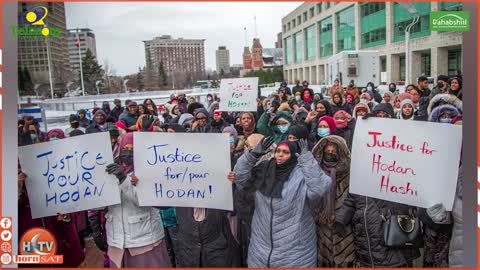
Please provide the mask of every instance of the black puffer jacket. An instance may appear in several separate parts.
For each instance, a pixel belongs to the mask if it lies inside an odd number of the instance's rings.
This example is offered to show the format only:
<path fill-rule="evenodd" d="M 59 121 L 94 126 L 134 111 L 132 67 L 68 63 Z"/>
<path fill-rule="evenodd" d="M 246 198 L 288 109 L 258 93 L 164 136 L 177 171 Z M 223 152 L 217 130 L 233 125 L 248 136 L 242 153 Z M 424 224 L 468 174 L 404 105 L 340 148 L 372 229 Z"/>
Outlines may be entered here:
<path fill-rule="evenodd" d="M 356 254 L 358 261 L 362 267 L 402 267 L 411 264 L 412 260 L 420 256 L 419 250 L 414 248 L 410 249 L 395 249 L 384 246 L 383 234 L 384 232 L 382 214 L 387 215 L 389 210 L 394 214 L 409 214 L 409 206 L 353 194 L 349 194 L 342 207 L 336 211 L 336 231 L 343 232 L 342 228 L 347 224 L 351 223 L 353 231 Z"/>
<path fill-rule="evenodd" d="M 193 215 L 193 208 L 181 208 L 177 208 L 178 233 L 177 237 L 178 241 L 177 267 L 191 267 L 195 268 L 204 267 L 208 268 L 211 267 L 240 267 L 239 247 L 231 232 L 227 216 L 227 211 L 211 209 L 206 209 L 205 218 L 202 222 L 195 221 Z"/>
<path fill-rule="evenodd" d="M 222 133 L 224 128 L 228 126 L 229 126 L 229 122 L 228 124 L 225 120 L 221 119 L 218 120 L 220 121 L 216 121 L 212 119 L 211 123 L 210 121 L 211 130 L 210 128 L 210 133 Z"/>

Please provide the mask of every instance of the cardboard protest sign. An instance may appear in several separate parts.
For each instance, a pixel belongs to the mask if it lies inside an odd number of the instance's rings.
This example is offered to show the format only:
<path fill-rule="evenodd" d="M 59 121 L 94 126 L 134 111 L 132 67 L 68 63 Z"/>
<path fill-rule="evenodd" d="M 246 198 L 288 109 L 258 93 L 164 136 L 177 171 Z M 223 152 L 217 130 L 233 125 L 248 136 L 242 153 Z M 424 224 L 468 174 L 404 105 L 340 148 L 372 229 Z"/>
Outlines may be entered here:
<path fill-rule="evenodd" d="M 219 107 L 220 111 L 257 111 L 257 102 L 256 100 L 258 96 L 258 77 L 253 77 L 251 78 L 223 79 L 221 80 L 220 91 L 220 103 Z"/>
<path fill-rule="evenodd" d="M 462 136 L 462 126 L 427 122 L 375 118 L 371 118 L 367 120 L 357 119 L 352 148 L 350 179 L 350 192 L 352 193 L 424 208 L 430 207 L 438 203 L 442 203 L 448 211 L 452 209 L 456 188 L 461 150 Z"/>
<path fill-rule="evenodd" d="M 113 176 L 106 173 L 106 166 L 113 163 L 113 158 L 109 134 L 108 132 L 104 132 L 79 136 L 43 143 L 19 147 L 19 157 L 22 170 L 28 177 L 25 182 L 31 207 L 32 218 L 38 218 L 50 216 L 56 216 L 58 212 L 64 214 L 113 205 L 120 203 L 120 192 L 117 179 Z"/>
<path fill-rule="evenodd" d="M 140 206 L 170 206 L 207 208 L 233 210 L 232 185 L 227 179 L 227 175 L 230 170 L 230 157 L 228 134 L 172 133 L 153 133 L 135 132 L 134 137 L 134 159 L 135 175 L 140 179 L 136 187 Z"/>

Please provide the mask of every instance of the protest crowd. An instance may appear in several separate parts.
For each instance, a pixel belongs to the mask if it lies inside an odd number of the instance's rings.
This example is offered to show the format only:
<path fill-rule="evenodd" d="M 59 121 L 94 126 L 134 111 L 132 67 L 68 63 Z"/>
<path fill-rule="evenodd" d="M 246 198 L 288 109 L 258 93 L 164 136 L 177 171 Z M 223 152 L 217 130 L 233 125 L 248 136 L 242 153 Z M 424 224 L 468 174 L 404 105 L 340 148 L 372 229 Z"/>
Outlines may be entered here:
<path fill-rule="evenodd" d="M 25 184 L 30 176 L 23 172 L 19 162 L 18 175 L 19 236 L 32 227 L 45 227 L 56 237 L 57 254 L 64 254 L 64 267 L 79 267 L 85 258 L 85 237 L 92 236 L 96 245 L 104 254 L 104 267 L 239 267 L 262 268 L 293 267 L 462 267 L 462 165 L 460 161 L 453 211 L 447 211 L 441 203 L 427 209 L 349 193 L 351 153 L 357 119 L 385 118 L 462 125 L 462 78 L 459 74 L 453 77 L 438 75 L 435 87 L 429 90 L 427 77 L 419 77 L 417 84 L 408 85 L 401 93 L 393 82 L 383 96 L 373 82 L 360 89 L 351 80 L 345 88 L 337 79 L 328 92 L 328 98 L 311 90 L 307 81 L 290 89 L 284 81 L 276 92 L 266 97 L 258 96 L 256 112 L 223 112 L 219 110 L 220 98 L 209 93 L 206 104 L 196 102 L 182 93 L 172 95 L 161 111 L 151 98 L 140 104 L 130 100 L 122 101 L 115 99 L 113 109 L 107 102 L 92 111 L 93 120 L 87 119 L 87 109 L 69 116 L 70 127 L 66 130 L 54 129 L 43 133 L 33 117 L 25 116 L 17 122 L 19 147 L 100 132 L 109 132 L 114 162 L 106 167 L 107 173 L 116 177 L 121 193 L 121 204 L 76 213 L 60 213 L 56 216 L 33 219 L 30 212 L 29 193 Z M 135 186 L 143 180 L 133 174 L 134 132 L 201 133 L 229 133 L 231 172 L 225 176 L 232 184 L 234 210 L 176 207 L 139 207 Z M 392 216 L 406 216 L 406 223 L 413 221 L 415 229 L 407 230 L 410 242 L 391 243 L 385 239 L 386 221 Z"/>

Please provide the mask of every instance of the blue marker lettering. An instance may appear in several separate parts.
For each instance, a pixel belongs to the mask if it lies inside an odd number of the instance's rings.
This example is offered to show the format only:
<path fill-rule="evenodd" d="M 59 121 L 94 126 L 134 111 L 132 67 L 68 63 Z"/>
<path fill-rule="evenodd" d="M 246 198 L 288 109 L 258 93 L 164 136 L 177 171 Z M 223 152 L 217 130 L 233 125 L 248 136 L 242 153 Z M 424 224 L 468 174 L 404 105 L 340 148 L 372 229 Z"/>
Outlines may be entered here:
<path fill-rule="evenodd" d="M 84 197 L 85 198 L 88 196 L 92 197 L 92 196 L 89 186 L 88 185 L 85 189 L 83 198 Z"/>
<path fill-rule="evenodd" d="M 88 180 L 92 179 L 92 174 L 89 172 L 84 172 L 82 175 L 82 181 L 86 181 L 87 182 L 93 186 L 94 186 L 94 184 Z"/>
<path fill-rule="evenodd" d="M 103 157 L 101 153 L 98 153 L 96 159 L 96 164 L 101 166 L 102 165 L 106 164 L 108 162 L 104 161 L 103 163 L 98 163 L 100 162 L 98 161 L 103 159 Z"/>
<path fill-rule="evenodd" d="M 65 175 L 60 175 L 57 179 L 58 184 L 60 187 L 64 187 L 67 183 L 67 179 Z"/>
<path fill-rule="evenodd" d="M 100 190 L 99 191 L 97 186 L 94 187 L 94 195 L 97 195 L 97 193 L 100 198 L 101 195 L 105 184 L 104 182 Z"/>
<path fill-rule="evenodd" d="M 45 194 L 46 200 L 46 206 L 48 209 L 49 203 L 49 202 L 53 200 L 55 205 L 57 204 L 57 195 L 55 192 L 53 196 L 49 198 L 47 193 Z"/>
<path fill-rule="evenodd" d="M 96 167 L 95 166 L 94 164 L 93 166 L 89 168 L 84 166 L 83 160 L 86 155 L 88 155 L 89 152 L 87 151 L 85 151 L 82 156 L 81 159 L 81 167 L 85 170 L 92 170 Z"/>
<path fill-rule="evenodd" d="M 163 198 L 162 188 L 162 184 L 156 183 L 155 184 L 155 194 L 157 198 L 159 198 L 157 197 Z"/>
<path fill-rule="evenodd" d="M 47 179 L 48 183 L 49 190 L 51 187 L 51 185 L 50 184 L 55 181 L 55 176 L 52 174 L 50 174 Z"/>
<path fill-rule="evenodd" d="M 42 157 L 46 157 L 47 159 L 47 169 L 45 173 L 44 172 L 43 176 L 47 176 L 49 173 L 50 165 L 49 161 L 48 156 L 49 155 L 53 153 L 53 151 L 48 151 L 50 152 L 47 152 L 40 154 L 36 156 L 37 159 Z"/>
<path fill-rule="evenodd" d="M 69 192 L 67 191 L 63 192 L 60 196 L 60 202 L 63 203 L 67 202 L 69 200 L 70 196 Z M 64 196 L 65 195 L 67 196 Z"/>
<path fill-rule="evenodd" d="M 73 202 L 74 202 L 78 201 L 80 197 L 79 192 L 79 187 L 77 187 L 77 190 L 72 193 L 71 198 Z"/>

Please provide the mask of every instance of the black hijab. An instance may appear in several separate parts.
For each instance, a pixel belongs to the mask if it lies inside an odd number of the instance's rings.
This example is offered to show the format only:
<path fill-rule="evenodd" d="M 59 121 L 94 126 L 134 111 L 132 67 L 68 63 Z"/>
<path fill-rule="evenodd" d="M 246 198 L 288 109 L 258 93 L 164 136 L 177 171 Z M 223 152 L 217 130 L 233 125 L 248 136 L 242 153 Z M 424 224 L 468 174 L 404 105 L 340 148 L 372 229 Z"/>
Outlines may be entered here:
<path fill-rule="evenodd" d="M 260 191 L 264 195 L 273 198 L 282 198 L 282 192 L 284 183 L 289 179 L 290 174 L 297 165 L 297 158 L 296 153 L 298 153 L 298 147 L 296 142 L 285 141 L 280 143 L 277 148 L 281 145 L 287 145 L 290 150 L 291 156 L 289 160 L 282 164 L 277 164 L 275 158 L 262 162 L 253 168 L 253 172 L 254 184 L 256 189 Z"/>

